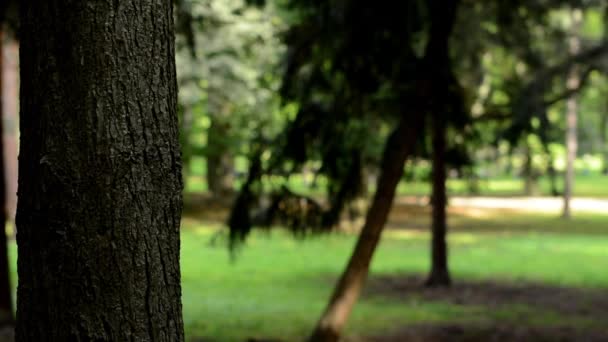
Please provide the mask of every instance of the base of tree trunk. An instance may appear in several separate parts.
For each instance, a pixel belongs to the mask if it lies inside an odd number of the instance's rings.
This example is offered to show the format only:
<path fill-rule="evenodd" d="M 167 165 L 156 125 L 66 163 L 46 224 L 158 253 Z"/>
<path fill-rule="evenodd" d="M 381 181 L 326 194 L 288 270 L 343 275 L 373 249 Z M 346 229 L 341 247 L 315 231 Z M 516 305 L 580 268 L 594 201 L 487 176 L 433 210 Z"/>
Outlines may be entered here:
<path fill-rule="evenodd" d="M 434 287 L 447 287 L 451 286 L 451 279 L 447 270 L 434 270 L 426 281 L 425 280 L 424 286 L 433 288 Z"/>
<path fill-rule="evenodd" d="M 308 342 L 339 342 L 340 336 L 338 332 L 330 327 L 317 327 L 311 336 L 309 337 Z"/>

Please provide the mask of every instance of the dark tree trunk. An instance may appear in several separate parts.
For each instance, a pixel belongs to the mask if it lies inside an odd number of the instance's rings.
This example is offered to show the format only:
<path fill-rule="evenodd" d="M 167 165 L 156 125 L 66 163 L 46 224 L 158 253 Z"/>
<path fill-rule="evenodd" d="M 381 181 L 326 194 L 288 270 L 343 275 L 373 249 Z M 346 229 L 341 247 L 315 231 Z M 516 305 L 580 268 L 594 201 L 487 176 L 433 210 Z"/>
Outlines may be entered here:
<path fill-rule="evenodd" d="M 309 340 L 319 342 L 338 341 L 341 332 L 366 280 L 371 260 L 378 243 L 392 205 L 396 188 L 403 174 L 404 163 L 413 150 L 417 136 L 422 128 L 422 117 L 415 117 L 413 122 L 409 123 L 403 120 L 388 139 L 383 154 L 383 161 L 375 195 L 367 214 L 364 226 L 360 234 L 353 253 L 345 270 L 338 282 L 328 305 Z"/>
<path fill-rule="evenodd" d="M 445 116 L 438 113 L 434 113 L 432 123 L 432 144 L 433 148 L 432 173 L 432 213 L 431 272 L 425 284 L 430 287 L 443 286 L 449 286 L 451 282 L 448 267 L 448 259 L 446 237 L 447 226 L 446 217 L 447 194 L 446 193 L 446 167 L 445 162 L 446 140 L 446 120 Z"/>
<path fill-rule="evenodd" d="M 10 273 L 7 238 L 5 226 L 6 225 L 8 208 L 6 198 L 5 174 L 4 151 L 3 136 L 0 140 L 0 224 L 1 228 L 0 233 L 0 326 L 12 324 L 13 320 L 12 298 L 11 294 L 12 290 L 10 283 Z M 4 119 L 2 89 L 3 91 L 3 76 L 1 71 L 4 70 L 3 65 L 3 44 L 4 38 L 0 21 L 0 132 L 3 132 L 3 123 Z"/>
<path fill-rule="evenodd" d="M 432 145 L 433 149 L 432 192 L 432 248 L 431 273 L 426 282 L 426 286 L 450 286 L 450 279 L 448 268 L 446 234 L 446 207 L 447 203 L 446 184 L 446 166 L 445 162 L 446 146 L 446 134 L 449 116 L 455 108 L 450 101 L 450 92 L 456 81 L 452 69 L 449 51 L 449 39 L 455 23 L 459 0 L 451 0 L 447 1 L 429 1 L 432 21 L 431 30 L 431 38 L 426 50 L 426 67 L 432 78 L 432 100 L 429 105 L 429 111 L 432 116 Z"/>
<path fill-rule="evenodd" d="M 525 159 L 522 172 L 524 179 L 524 192 L 526 196 L 533 196 L 537 194 L 536 183 L 536 178 L 534 174 L 533 165 L 533 156 L 531 148 L 526 141 L 525 152 Z"/>
<path fill-rule="evenodd" d="M 559 191 L 557 187 L 557 174 L 556 170 L 554 166 L 554 158 L 552 153 L 551 152 L 547 143 L 544 143 L 545 154 L 547 155 L 548 159 L 547 173 L 549 177 L 550 187 L 550 192 L 553 197 L 559 196 Z"/>
<path fill-rule="evenodd" d="M 21 2 L 21 146 L 17 216 L 18 266 L 19 278 L 16 337 L 19 342 L 70 341 L 184 341 L 179 260 L 179 235 L 182 187 L 177 115 L 172 3 L 164 0 L 86 1 L 65 0 L 30 0 Z"/>

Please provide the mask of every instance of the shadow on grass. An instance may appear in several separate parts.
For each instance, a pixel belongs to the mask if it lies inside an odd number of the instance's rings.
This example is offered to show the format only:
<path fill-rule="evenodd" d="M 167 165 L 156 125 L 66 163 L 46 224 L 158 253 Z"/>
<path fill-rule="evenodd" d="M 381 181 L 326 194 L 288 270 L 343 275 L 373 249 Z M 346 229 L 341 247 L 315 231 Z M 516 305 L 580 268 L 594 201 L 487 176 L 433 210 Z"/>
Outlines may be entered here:
<path fill-rule="evenodd" d="M 430 289 L 422 287 L 423 277 L 408 275 L 380 275 L 370 278 L 363 299 L 381 299 L 402 302 L 406 305 L 416 305 L 432 303 L 439 303 L 465 307 L 478 308 L 475 317 L 462 317 L 455 320 L 432 323 L 417 323 L 399 328 L 388 335 L 365 338 L 366 341 L 608 341 L 608 326 L 605 319 L 608 314 L 608 289 L 590 289 L 563 287 L 527 282 L 517 283 L 501 281 L 461 281 L 449 288 Z"/>

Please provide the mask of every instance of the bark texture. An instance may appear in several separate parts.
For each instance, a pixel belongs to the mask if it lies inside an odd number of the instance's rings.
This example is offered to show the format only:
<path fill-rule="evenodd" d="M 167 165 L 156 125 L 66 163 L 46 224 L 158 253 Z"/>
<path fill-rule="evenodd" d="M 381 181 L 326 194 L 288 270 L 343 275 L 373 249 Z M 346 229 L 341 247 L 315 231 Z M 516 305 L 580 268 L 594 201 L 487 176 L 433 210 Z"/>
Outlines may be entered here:
<path fill-rule="evenodd" d="M 410 123 L 403 120 L 391 135 L 388 140 L 383 153 L 382 171 L 379 178 L 376 192 L 366 217 L 365 224 L 360 234 L 349 262 L 336 287 L 328 305 L 309 340 L 317 342 L 325 342 L 338 341 L 342 330 L 366 280 L 370 264 L 392 205 L 396 188 L 403 174 L 404 163 L 413 150 L 417 136 L 422 129 L 422 117 L 414 117 Z"/>
<path fill-rule="evenodd" d="M 22 342 L 69 341 L 184 341 L 179 261 L 179 234 L 182 181 L 176 110 L 176 89 L 172 3 L 162 0 L 86 1 L 75 0 L 29 0 L 21 3 L 21 143 L 17 219 L 19 253 L 18 266 L 19 277 L 16 338 Z"/>

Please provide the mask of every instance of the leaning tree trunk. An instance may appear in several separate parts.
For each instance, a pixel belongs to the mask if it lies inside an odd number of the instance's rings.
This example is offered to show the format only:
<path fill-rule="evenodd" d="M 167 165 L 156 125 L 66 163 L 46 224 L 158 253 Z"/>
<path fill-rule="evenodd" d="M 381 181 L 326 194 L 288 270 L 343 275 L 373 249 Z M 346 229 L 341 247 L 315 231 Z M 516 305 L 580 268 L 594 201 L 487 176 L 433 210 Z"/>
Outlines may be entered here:
<path fill-rule="evenodd" d="M 431 272 L 425 284 L 430 287 L 445 286 L 449 286 L 451 282 L 448 267 L 448 261 L 446 237 L 447 226 L 446 217 L 446 206 L 447 202 L 446 185 L 446 167 L 445 163 L 446 141 L 446 120 L 445 116 L 438 113 L 434 113 L 432 123 L 432 143 L 433 147 L 432 174 L 432 211 Z"/>
<path fill-rule="evenodd" d="M 317 342 L 337 341 L 349 315 L 359 295 L 367 276 L 372 257 L 377 246 L 393 202 L 396 188 L 403 174 L 404 163 L 413 150 L 417 136 L 421 128 L 422 117 L 414 117 L 415 122 L 409 123 L 403 120 L 388 139 L 383 154 L 383 161 L 375 195 L 367 214 L 364 226 L 360 234 L 353 253 L 345 270 L 338 282 L 328 305 L 309 340 Z"/>
<path fill-rule="evenodd" d="M 21 342 L 70 341 L 184 341 L 180 296 L 179 237 L 182 180 L 176 107 L 176 91 L 172 2 L 163 0 L 86 1 L 58 0 L 29 0 L 21 2 L 21 146 L 17 216 L 18 266 L 19 277 L 16 338 Z"/>
<path fill-rule="evenodd" d="M 578 102 L 576 95 L 572 95 L 567 99 L 566 110 L 566 167 L 563 200 L 564 198 L 563 213 L 563 218 L 571 218 L 571 200 L 574 184 L 575 170 L 574 165 L 577 153 L 577 130 Z M 569 49 L 571 54 L 574 55 L 578 53 L 580 49 L 580 40 L 578 33 L 582 19 L 582 12 L 579 10 L 575 10 L 572 15 L 573 22 L 572 27 L 572 36 L 569 42 Z M 567 82 L 568 89 L 578 89 L 580 84 L 580 77 L 577 68 L 573 67 L 570 72 Z"/>
<path fill-rule="evenodd" d="M 10 284 L 10 272 L 8 250 L 8 244 L 5 226 L 6 225 L 8 208 L 7 203 L 5 175 L 4 148 L 4 139 L 0 135 L 0 227 L 1 225 L 0 234 L 0 327 L 8 324 L 12 324 L 13 320 L 13 308 L 11 296 L 12 288 Z M 3 88 L 4 88 L 2 71 L 4 70 L 3 65 L 4 56 L 3 51 L 3 46 L 4 38 L 1 26 L 0 29 L 0 133 L 4 131 L 3 126 L 4 117 Z M 0 21 L 0 26 L 3 24 Z"/>

